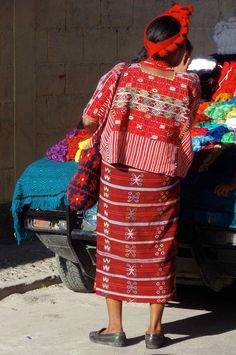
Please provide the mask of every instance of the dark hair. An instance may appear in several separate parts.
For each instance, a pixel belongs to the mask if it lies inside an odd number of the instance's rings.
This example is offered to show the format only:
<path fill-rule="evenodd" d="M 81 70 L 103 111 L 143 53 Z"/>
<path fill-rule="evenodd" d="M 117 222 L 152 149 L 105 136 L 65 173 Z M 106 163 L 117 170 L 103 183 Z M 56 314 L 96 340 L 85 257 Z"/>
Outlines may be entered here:
<path fill-rule="evenodd" d="M 193 50 L 193 48 L 192 44 L 188 38 L 187 37 L 185 44 L 185 48 L 188 53 L 191 54 Z"/>
<path fill-rule="evenodd" d="M 163 16 L 159 18 L 158 18 L 151 23 L 147 30 L 147 39 L 155 43 L 161 42 L 169 38 L 174 36 L 180 32 L 181 28 L 181 26 L 178 20 L 171 16 Z M 144 46 L 140 52 L 139 51 L 138 57 L 132 62 L 138 62 L 142 60 L 144 60 L 148 58 L 147 50 L 146 50 Z M 157 60 L 161 58 L 157 55 L 157 54 L 152 57 Z"/>

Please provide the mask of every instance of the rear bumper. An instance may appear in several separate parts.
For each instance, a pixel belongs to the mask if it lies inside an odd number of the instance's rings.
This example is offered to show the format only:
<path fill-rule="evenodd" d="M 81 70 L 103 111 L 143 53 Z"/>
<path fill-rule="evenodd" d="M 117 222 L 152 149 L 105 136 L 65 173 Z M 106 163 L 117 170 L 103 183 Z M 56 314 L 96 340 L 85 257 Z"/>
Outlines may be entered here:
<path fill-rule="evenodd" d="M 236 230 L 223 229 L 202 225 L 195 224 L 194 226 L 189 224 L 184 225 L 180 230 L 179 241 L 179 255 L 177 263 L 177 271 L 180 264 L 180 273 L 183 277 L 189 278 L 188 275 L 197 275 L 196 278 L 199 279 L 198 265 L 202 271 L 207 268 L 214 271 L 214 275 L 218 277 L 229 277 L 236 278 Z M 81 218 L 78 223 L 78 216 L 76 221 L 75 215 L 70 215 L 70 212 L 63 211 L 59 212 L 51 211 L 29 211 L 24 218 L 42 218 L 51 220 L 56 218 L 61 220 L 65 220 L 66 229 L 64 231 L 42 230 L 32 227 L 32 223 L 28 225 L 28 228 L 34 231 L 38 237 L 50 250 L 66 259 L 73 261 L 71 262 L 79 263 L 81 253 L 86 249 L 86 253 L 93 253 L 93 263 L 95 263 L 96 239 L 96 232 L 92 230 L 88 231 L 80 229 L 82 225 Z M 193 261 L 196 264 L 192 266 L 194 270 L 190 272 L 190 266 L 186 266 Z"/>

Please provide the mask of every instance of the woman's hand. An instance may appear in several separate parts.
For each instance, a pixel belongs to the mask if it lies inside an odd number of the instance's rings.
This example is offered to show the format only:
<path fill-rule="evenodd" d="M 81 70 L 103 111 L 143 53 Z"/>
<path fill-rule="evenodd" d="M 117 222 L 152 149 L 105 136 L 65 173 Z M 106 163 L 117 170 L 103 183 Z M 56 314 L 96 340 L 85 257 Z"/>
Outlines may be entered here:
<path fill-rule="evenodd" d="M 87 116 L 83 116 L 82 120 L 84 128 L 90 133 L 92 134 L 93 133 L 97 130 L 99 123 L 93 119 Z"/>
<path fill-rule="evenodd" d="M 190 63 L 191 58 L 189 56 L 188 52 L 186 52 L 182 59 L 182 60 L 178 66 L 172 68 L 174 71 L 179 72 L 187 72 L 187 69 Z"/>

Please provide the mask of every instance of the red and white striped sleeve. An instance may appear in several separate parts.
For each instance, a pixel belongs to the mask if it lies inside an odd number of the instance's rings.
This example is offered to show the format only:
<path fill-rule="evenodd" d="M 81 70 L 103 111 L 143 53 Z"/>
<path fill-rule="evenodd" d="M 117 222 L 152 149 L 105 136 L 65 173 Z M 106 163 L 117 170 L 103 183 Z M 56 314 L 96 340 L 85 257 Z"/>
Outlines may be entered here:
<path fill-rule="evenodd" d="M 122 64 L 118 64 L 114 67 L 100 79 L 96 89 L 93 95 L 83 112 L 83 118 L 87 118 L 91 121 L 97 122 L 100 124 L 107 115 L 109 111 L 112 101 L 118 78 L 118 76 L 122 66 Z"/>

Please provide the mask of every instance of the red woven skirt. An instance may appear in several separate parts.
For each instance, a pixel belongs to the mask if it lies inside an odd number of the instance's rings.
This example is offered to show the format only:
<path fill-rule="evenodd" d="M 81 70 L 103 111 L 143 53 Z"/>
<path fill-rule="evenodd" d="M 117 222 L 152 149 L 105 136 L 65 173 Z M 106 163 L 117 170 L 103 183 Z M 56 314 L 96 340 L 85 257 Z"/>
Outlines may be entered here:
<path fill-rule="evenodd" d="M 130 302 L 155 303 L 164 303 L 172 299 L 175 291 L 175 261 L 177 249 L 176 234 L 179 205 L 179 179 L 126 167 L 120 167 L 109 164 L 103 161 L 102 166 L 97 226 L 97 253 L 96 284 L 95 289 L 97 294 L 108 298 Z"/>

